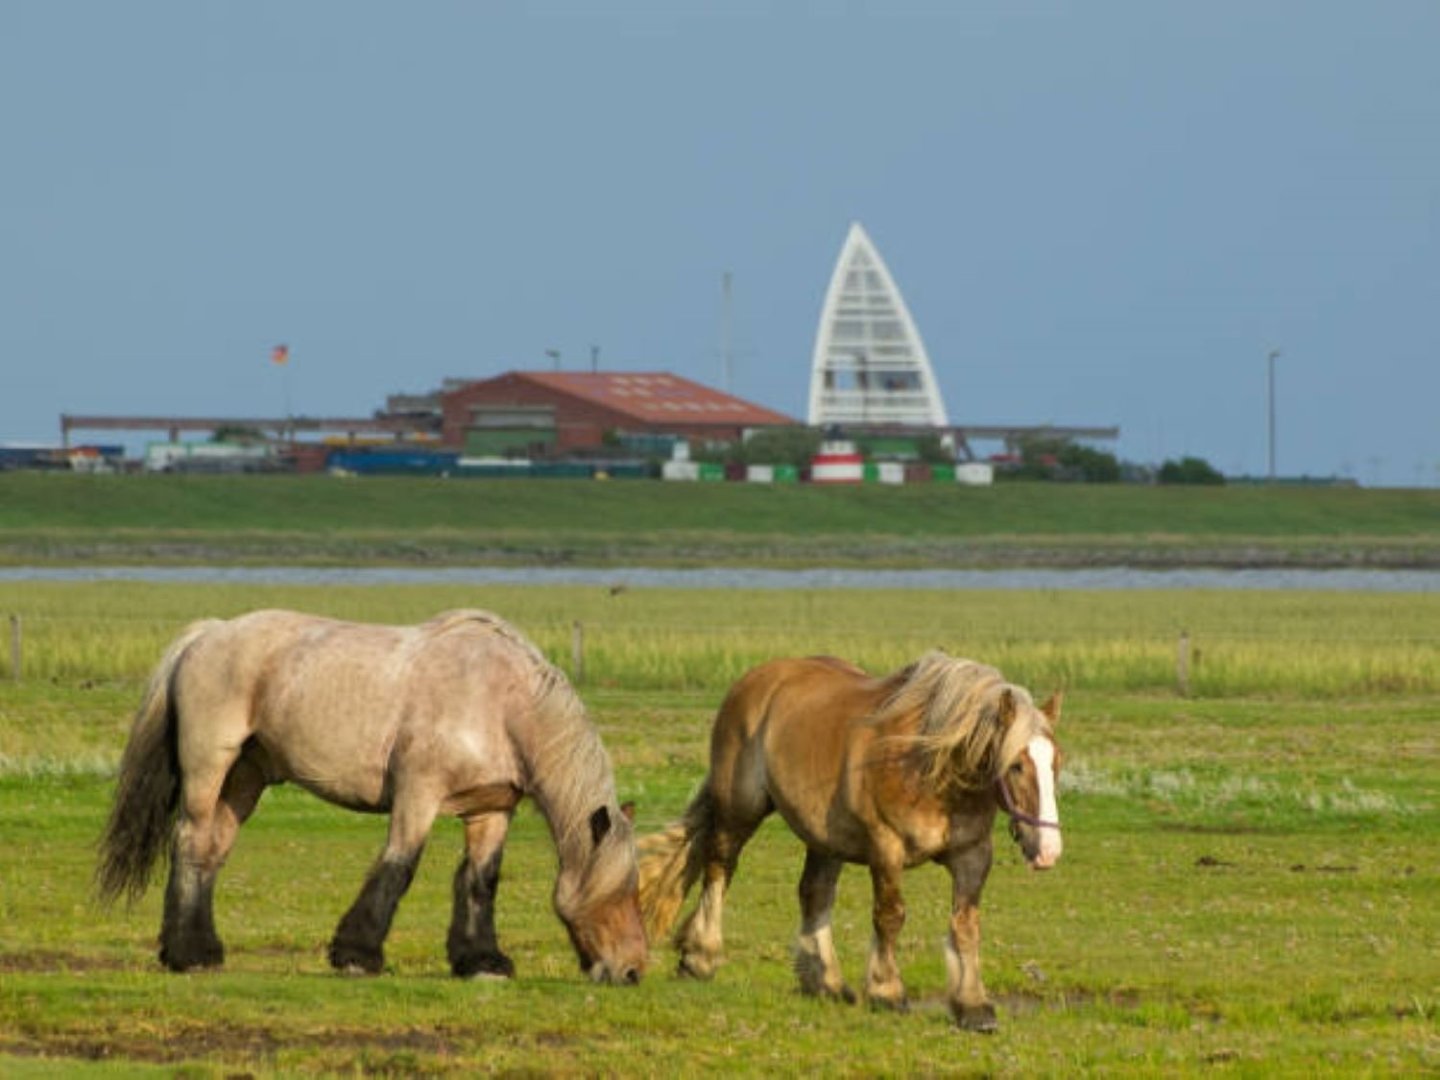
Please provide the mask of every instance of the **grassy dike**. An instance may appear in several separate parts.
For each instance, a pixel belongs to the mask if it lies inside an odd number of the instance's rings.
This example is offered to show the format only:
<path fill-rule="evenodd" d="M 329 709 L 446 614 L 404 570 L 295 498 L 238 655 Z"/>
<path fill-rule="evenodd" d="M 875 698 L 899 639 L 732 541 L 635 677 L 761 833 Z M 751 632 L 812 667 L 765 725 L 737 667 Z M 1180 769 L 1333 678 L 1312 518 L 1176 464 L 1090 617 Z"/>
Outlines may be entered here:
<path fill-rule="evenodd" d="M 1209 489 L 1019 483 L 980 489 L 951 485 L 820 487 L 810 485 L 670 484 L 652 481 L 528 481 L 309 476 L 91 476 L 0 473 L 0 565 L 168 564 L 413 565 L 847 565 L 985 567 L 1032 566 L 1333 566 L 1440 567 L 1440 491 L 1238 487 Z"/>

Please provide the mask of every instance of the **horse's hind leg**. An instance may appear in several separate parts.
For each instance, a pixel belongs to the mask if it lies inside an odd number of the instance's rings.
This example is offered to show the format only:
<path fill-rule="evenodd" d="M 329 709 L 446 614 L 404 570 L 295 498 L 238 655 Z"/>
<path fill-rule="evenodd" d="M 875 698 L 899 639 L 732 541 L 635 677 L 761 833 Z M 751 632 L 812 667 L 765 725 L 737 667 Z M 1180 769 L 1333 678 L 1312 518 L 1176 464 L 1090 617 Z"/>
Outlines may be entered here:
<path fill-rule="evenodd" d="M 679 974 L 704 979 L 712 978 L 723 957 L 723 910 L 725 893 L 732 878 L 742 849 L 769 810 L 768 801 L 763 811 L 752 818 L 716 823 L 707 841 L 704 867 L 702 875 L 703 887 L 698 905 L 677 932 L 676 941 L 680 951 Z"/>
<path fill-rule="evenodd" d="M 513 962 L 499 949 L 494 925 L 494 904 L 499 882 L 502 852 L 511 817 L 509 812 L 492 812 L 470 818 L 465 821 L 466 853 L 454 877 L 454 913 L 447 941 L 447 953 L 453 974 L 459 977 L 486 975 L 510 977 L 514 974 Z"/>
<path fill-rule="evenodd" d="M 809 848 L 807 853 L 798 891 L 801 911 L 801 926 L 795 952 L 795 969 L 803 993 L 841 999 L 853 1003 L 856 995 L 845 985 L 834 947 L 831 926 L 831 916 L 838 880 L 843 867 L 843 861 Z"/>
<path fill-rule="evenodd" d="M 175 835 L 160 938 L 160 960 L 175 972 L 223 964 L 224 947 L 216 932 L 213 915 L 213 886 L 242 824 L 250 816 L 266 784 L 263 774 L 256 764 L 243 756 L 226 774 L 217 800 L 213 781 L 206 783 L 187 775 L 182 795 L 182 811 Z"/>
<path fill-rule="evenodd" d="M 411 882 L 423 851 L 425 841 L 438 810 L 437 801 L 428 795 L 403 797 L 398 792 L 392 810 L 387 844 L 369 873 L 358 897 L 341 920 L 329 947 L 329 961 L 334 968 L 343 972 L 377 974 L 384 966 L 383 943 L 388 934 L 396 908 Z"/>

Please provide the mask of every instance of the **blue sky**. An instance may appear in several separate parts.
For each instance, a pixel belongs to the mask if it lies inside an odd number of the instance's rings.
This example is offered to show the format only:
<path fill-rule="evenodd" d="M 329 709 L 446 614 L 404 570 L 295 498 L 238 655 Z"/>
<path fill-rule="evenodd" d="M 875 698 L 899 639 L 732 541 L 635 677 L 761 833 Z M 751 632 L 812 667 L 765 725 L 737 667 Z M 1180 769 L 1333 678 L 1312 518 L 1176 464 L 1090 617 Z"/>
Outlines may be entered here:
<path fill-rule="evenodd" d="M 4 0 L 0 19 L 0 440 L 57 440 L 59 414 L 369 415 L 389 393 L 427 391 L 445 378 L 551 366 L 588 367 L 592 344 L 607 370 L 668 369 L 716 386 L 722 379 L 722 274 L 732 272 L 733 391 L 803 418 L 818 309 L 850 221 L 862 221 L 906 294 L 956 424 L 1120 424 L 1119 456 L 1147 463 L 1193 453 L 1234 474 L 1266 471 L 1266 353 L 1277 347 L 1277 465 L 1282 474 L 1348 474 L 1367 484 L 1440 485 L 1440 11 L 1434 0 L 1351 2 L 846 3 L 449 3 Z M 291 365 L 271 365 L 270 347 L 289 343 Z"/>

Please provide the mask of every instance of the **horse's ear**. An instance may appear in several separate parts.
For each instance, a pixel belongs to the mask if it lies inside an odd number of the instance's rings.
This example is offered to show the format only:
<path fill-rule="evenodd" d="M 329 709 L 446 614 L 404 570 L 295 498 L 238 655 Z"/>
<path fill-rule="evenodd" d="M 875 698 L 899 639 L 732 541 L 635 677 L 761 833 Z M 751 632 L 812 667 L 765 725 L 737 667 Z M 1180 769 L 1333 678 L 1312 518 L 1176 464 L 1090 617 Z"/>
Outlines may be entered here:
<path fill-rule="evenodd" d="M 607 807 L 601 806 L 591 814 L 589 821 L 593 842 L 597 847 L 610 829 L 612 824 L 609 812 Z"/>
<path fill-rule="evenodd" d="M 1002 726 L 1007 728 L 1013 723 L 1017 713 L 1013 691 L 1007 686 L 1001 692 L 998 703 L 998 716 Z"/>
<path fill-rule="evenodd" d="M 622 814 L 630 824 L 634 824 L 636 813 L 636 807 L 634 801 L 627 801 L 621 804 L 620 809 Z"/>
<path fill-rule="evenodd" d="M 1048 719 L 1052 729 L 1059 725 L 1064 695 L 1063 691 L 1057 689 L 1041 707 L 1041 711 Z"/>

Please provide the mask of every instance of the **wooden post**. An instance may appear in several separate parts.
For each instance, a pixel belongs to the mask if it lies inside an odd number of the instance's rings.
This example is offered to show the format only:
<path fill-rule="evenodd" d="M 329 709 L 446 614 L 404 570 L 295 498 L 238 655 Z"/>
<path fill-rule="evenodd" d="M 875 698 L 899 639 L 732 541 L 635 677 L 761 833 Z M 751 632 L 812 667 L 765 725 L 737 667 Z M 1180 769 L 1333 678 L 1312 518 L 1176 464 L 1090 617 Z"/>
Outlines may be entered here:
<path fill-rule="evenodd" d="M 576 619 L 572 625 L 572 680 L 578 686 L 584 682 L 584 635 L 582 622 Z"/>
<path fill-rule="evenodd" d="M 1181 630 L 1177 646 L 1176 669 L 1177 688 L 1180 696 L 1185 697 L 1190 696 L 1190 638 L 1187 631 Z"/>
<path fill-rule="evenodd" d="M 12 680 L 17 683 L 21 682 L 22 674 L 22 635 L 21 620 L 19 614 L 12 614 L 10 618 L 11 640 L 11 650 L 10 648 Z"/>

